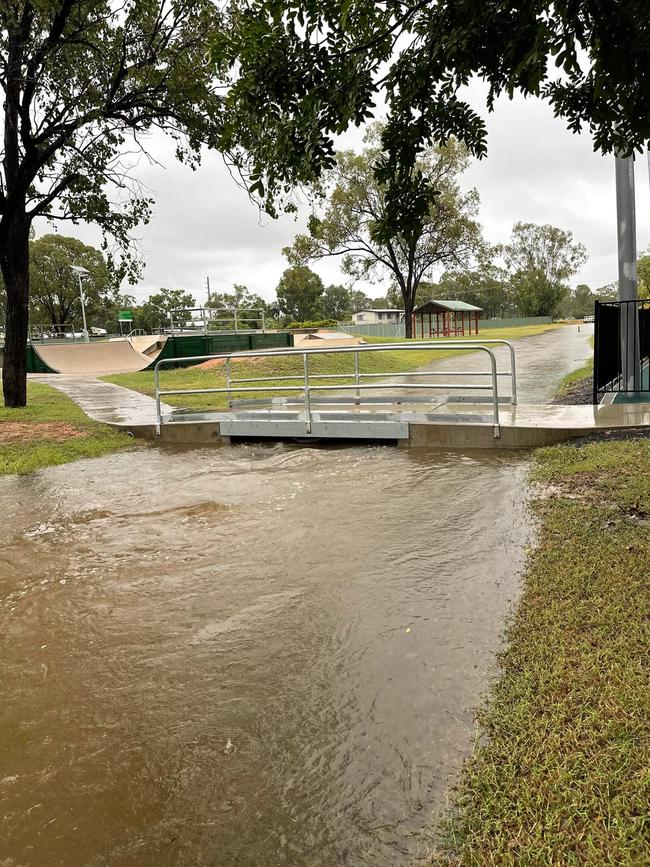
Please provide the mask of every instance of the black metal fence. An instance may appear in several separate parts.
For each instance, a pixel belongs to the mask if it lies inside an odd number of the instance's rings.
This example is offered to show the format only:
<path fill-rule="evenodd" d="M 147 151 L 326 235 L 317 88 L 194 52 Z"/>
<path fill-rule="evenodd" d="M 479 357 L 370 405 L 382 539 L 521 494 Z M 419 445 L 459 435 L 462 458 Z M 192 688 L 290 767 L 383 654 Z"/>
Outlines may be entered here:
<path fill-rule="evenodd" d="M 595 311 L 593 402 L 597 404 L 605 393 L 636 393 L 650 390 L 648 379 L 650 363 L 650 300 L 596 302 Z"/>

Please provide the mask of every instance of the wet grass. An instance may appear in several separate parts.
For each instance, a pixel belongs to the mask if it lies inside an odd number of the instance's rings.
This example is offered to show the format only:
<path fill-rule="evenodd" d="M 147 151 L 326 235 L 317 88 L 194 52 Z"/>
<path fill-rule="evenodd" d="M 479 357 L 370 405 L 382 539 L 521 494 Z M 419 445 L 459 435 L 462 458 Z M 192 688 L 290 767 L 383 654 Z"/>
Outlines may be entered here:
<path fill-rule="evenodd" d="M 558 398 L 569 395 L 588 380 L 591 381 L 593 377 L 594 361 L 592 356 L 584 366 L 580 367 L 569 373 L 561 379 L 555 393 Z M 590 337 L 590 343 L 593 350 L 594 338 Z"/>
<path fill-rule="evenodd" d="M 531 553 L 520 603 L 506 633 L 506 648 L 500 658 L 501 673 L 478 717 L 480 736 L 472 759 L 466 765 L 457 793 L 457 814 L 452 820 L 443 853 L 432 857 L 431 864 L 490 865 L 650 865 L 650 721 L 648 583 L 650 572 L 650 440 L 643 439 L 620 442 L 598 442 L 577 448 L 569 444 L 537 451 L 532 478 L 546 485 L 533 504 L 540 521 L 538 547 Z"/>
<path fill-rule="evenodd" d="M 590 380 L 593 376 L 593 357 L 582 367 L 576 369 L 568 374 L 559 382 L 556 395 L 561 396 L 570 392 L 574 386 L 586 380 Z"/>
<path fill-rule="evenodd" d="M 103 424 L 90 420 L 73 401 L 55 389 L 39 383 L 28 383 L 28 407 L 18 409 L 7 409 L 0 406 L 0 475 L 13 474 L 26 474 L 50 466 L 66 463 L 83 458 L 97 457 L 123 448 L 134 447 L 133 439 Z M 16 442 L 16 432 L 20 438 Z"/>
<path fill-rule="evenodd" d="M 360 358 L 360 370 L 365 373 L 383 373 L 391 375 L 409 372 L 431 362 L 460 354 L 453 350 L 431 352 L 425 349 L 404 351 L 397 350 L 362 354 Z M 303 362 L 300 356 L 283 358 L 277 357 L 262 357 L 232 364 L 232 378 L 270 377 L 269 386 L 289 385 L 286 376 L 302 376 Z M 224 366 L 208 368 L 193 367 L 174 370 L 166 369 L 161 374 L 162 389 L 190 389 L 223 388 L 226 382 Z M 353 383 L 354 360 L 352 354 L 339 354 L 311 358 L 309 371 L 324 377 L 319 384 L 349 385 Z M 195 410 L 227 408 L 228 402 L 226 394 L 202 394 L 198 395 L 174 395 L 163 398 L 167 404 Z M 153 372 L 144 372 L 120 374 L 103 377 L 105 380 L 151 396 L 154 392 Z M 473 339 L 512 339 L 540 334 L 558 326 L 544 325 L 504 329 L 490 329 Z M 387 338 L 367 338 L 367 343 L 380 344 L 406 341 Z M 350 374 L 349 380 L 327 379 L 328 375 Z M 277 392 L 275 396 L 298 395 L 297 391 Z M 248 396 L 243 393 L 232 393 L 235 399 Z M 254 394 L 256 398 L 269 397 L 270 393 Z M 441 345 L 449 341 L 440 339 Z M 419 341 L 407 341 L 411 345 Z"/>

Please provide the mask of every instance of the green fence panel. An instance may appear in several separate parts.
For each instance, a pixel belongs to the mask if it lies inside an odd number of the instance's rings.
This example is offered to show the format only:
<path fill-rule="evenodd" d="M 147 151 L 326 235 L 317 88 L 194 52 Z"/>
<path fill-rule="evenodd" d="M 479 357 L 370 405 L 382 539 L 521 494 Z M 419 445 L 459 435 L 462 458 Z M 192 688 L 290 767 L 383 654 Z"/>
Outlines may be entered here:
<path fill-rule="evenodd" d="M 269 334 L 259 333 L 253 333 L 249 335 L 251 340 L 251 349 L 266 348 L 285 348 L 293 346 L 293 335 L 289 331 Z"/>
<path fill-rule="evenodd" d="M 152 371 L 156 362 L 160 360 L 175 358 L 181 359 L 197 356 L 212 355 L 257 349 L 270 348 L 285 348 L 293 345 L 293 335 L 285 333 L 261 334 L 252 333 L 248 334 L 233 334 L 205 335 L 175 335 L 168 338 L 161 352 L 147 369 Z M 174 366 L 181 367 L 189 366 L 195 362 L 184 362 L 180 360 Z"/>

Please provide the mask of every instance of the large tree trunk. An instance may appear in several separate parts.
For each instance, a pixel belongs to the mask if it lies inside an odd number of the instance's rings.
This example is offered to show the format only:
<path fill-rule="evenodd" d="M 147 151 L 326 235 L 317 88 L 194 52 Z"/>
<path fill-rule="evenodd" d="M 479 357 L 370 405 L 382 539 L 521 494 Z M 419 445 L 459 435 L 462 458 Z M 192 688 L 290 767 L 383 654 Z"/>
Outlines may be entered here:
<path fill-rule="evenodd" d="M 405 293 L 403 299 L 404 303 L 405 323 L 405 338 L 413 338 L 413 317 L 412 315 L 415 304 L 411 293 Z"/>
<path fill-rule="evenodd" d="M 5 340 L 3 370 L 3 386 L 4 402 L 6 407 L 22 407 L 26 405 L 26 353 L 29 315 L 28 311 L 29 299 L 29 220 L 24 217 L 13 221 L 0 248 L 0 266 L 6 290 Z"/>

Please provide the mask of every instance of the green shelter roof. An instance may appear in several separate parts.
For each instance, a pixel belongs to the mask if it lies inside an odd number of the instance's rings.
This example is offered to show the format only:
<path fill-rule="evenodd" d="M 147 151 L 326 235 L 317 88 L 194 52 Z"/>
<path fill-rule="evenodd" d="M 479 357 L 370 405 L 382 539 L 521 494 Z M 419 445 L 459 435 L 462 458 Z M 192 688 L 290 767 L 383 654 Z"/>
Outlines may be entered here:
<path fill-rule="evenodd" d="M 482 308 L 476 306 L 463 301 L 453 300 L 434 300 L 432 299 L 419 306 L 414 309 L 414 314 L 423 313 L 438 313 L 450 311 L 453 312 L 482 312 Z"/>

